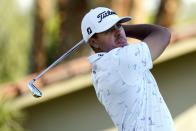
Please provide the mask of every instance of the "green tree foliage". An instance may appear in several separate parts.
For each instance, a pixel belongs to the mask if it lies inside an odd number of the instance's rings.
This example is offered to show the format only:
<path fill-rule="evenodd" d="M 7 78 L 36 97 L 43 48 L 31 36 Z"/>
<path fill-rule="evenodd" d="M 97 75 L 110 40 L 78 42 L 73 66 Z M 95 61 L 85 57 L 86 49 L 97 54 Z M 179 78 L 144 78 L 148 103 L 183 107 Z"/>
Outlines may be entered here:
<path fill-rule="evenodd" d="M 12 109 L 14 108 L 10 105 L 9 101 L 4 99 L 0 98 L 0 131 L 24 131 L 24 128 L 22 126 L 23 120 L 24 122 L 25 114 L 20 111 Z"/>
<path fill-rule="evenodd" d="M 5 82 L 9 80 L 13 80 L 19 77 L 23 76 L 27 73 L 28 65 L 28 54 L 31 41 L 30 32 L 31 31 L 30 20 L 27 16 L 27 14 L 22 14 L 16 5 L 16 1 L 12 0 L 7 1 L 5 0 L 1 0 L 0 3 L 0 55 L 0 83 Z"/>

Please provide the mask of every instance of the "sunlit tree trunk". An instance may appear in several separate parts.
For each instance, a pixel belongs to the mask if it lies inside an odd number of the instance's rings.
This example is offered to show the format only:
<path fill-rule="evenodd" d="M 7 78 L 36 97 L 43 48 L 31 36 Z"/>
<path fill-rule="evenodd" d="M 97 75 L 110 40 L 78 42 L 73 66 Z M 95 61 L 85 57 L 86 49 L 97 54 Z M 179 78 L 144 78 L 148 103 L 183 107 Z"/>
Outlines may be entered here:
<path fill-rule="evenodd" d="M 131 16 L 132 17 L 132 21 L 128 22 L 134 24 L 144 23 L 146 21 L 146 17 L 143 9 L 143 0 L 111 0 L 111 8 L 116 11 L 117 14 L 121 17 L 127 16 Z"/>
<path fill-rule="evenodd" d="M 128 16 L 129 14 L 130 9 L 131 11 L 131 6 L 132 0 L 111 0 L 111 8 L 113 11 L 114 9 L 116 13 L 121 17 Z"/>
<path fill-rule="evenodd" d="M 60 56 L 65 52 L 72 47 L 78 42 L 82 39 L 81 28 L 81 21 L 83 17 L 87 12 L 88 11 L 87 6 L 87 1 L 85 0 L 58 0 L 58 10 L 60 14 L 61 23 L 60 24 L 60 35 L 59 33 L 60 42 L 58 52 L 58 56 Z M 84 55 L 85 54 L 90 51 L 87 45 L 82 45 L 78 50 L 71 53 L 66 59 L 67 60 L 71 58 L 75 58 L 75 57 Z"/>
<path fill-rule="evenodd" d="M 161 2 L 156 18 L 155 23 L 161 25 L 161 26 L 170 27 L 173 23 L 175 19 L 175 16 L 180 5 L 180 0 L 161 0 Z"/>
<path fill-rule="evenodd" d="M 145 0 L 132 0 L 131 7 L 131 9 L 129 13 L 132 18 L 133 18 L 131 22 L 133 24 L 141 24 L 146 23 L 146 17 L 147 19 L 146 14 L 144 8 L 144 3 L 143 5 L 144 1 Z"/>
<path fill-rule="evenodd" d="M 36 0 L 35 3 L 35 9 L 34 26 L 34 34 L 32 52 L 32 72 L 36 72 L 42 70 L 46 65 L 46 56 L 44 46 L 44 25 L 46 20 L 48 16 L 48 1 L 46 0 Z"/>
<path fill-rule="evenodd" d="M 132 17 L 132 19 L 130 22 L 124 23 L 127 24 L 139 24 L 144 23 L 146 22 L 146 18 L 143 8 L 143 0 L 111 0 L 110 7 L 121 17 L 128 16 Z M 128 43 L 134 43 L 139 42 L 139 40 L 131 38 L 126 38 L 128 39 Z"/>

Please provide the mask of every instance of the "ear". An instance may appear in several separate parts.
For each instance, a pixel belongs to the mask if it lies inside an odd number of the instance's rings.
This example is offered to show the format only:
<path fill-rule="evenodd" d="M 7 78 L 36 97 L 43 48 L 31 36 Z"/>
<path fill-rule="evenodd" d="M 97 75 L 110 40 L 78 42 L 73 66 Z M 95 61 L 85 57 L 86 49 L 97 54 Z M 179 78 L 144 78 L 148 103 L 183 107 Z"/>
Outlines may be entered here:
<path fill-rule="evenodd" d="M 95 38 L 90 38 L 88 41 L 89 45 L 92 46 L 97 49 L 98 47 L 99 49 L 99 44 L 97 42 Z"/>

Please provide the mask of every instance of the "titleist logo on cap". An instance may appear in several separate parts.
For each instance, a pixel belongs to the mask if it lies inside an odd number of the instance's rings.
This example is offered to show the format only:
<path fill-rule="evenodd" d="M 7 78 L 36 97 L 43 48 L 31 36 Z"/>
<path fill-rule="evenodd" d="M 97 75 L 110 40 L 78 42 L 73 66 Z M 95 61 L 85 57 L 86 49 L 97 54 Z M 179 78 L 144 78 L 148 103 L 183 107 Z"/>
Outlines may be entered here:
<path fill-rule="evenodd" d="M 114 15 L 114 14 L 117 15 L 115 12 L 111 11 L 107 10 L 109 11 L 104 11 L 96 16 L 98 17 L 96 18 L 100 18 L 99 19 L 98 23 L 100 23 L 103 19 L 107 17 L 107 16 Z"/>

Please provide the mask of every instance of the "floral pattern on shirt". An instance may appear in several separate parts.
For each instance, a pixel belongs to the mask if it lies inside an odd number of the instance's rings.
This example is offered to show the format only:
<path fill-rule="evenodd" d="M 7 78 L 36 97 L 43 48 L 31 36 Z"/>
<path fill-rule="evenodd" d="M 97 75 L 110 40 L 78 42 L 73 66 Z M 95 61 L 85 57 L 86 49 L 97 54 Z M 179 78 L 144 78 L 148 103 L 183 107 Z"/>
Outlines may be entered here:
<path fill-rule="evenodd" d="M 99 100 L 104 106 L 119 131 L 173 131 L 175 130 L 172 118 L 168 109 L 160 93 L 157 85 L 155 80 L 150 71 L 152 67 L 152 62 L 150 52 L 148 47 L 146 43 L 142 42 L 140 43 L 134 44 L 119 48 L 114 49 L 107 53 L 98 53 L 89 57 L 89 62 L 93 65 L 92 72 L 92 80 L 97 96 Z"/>

